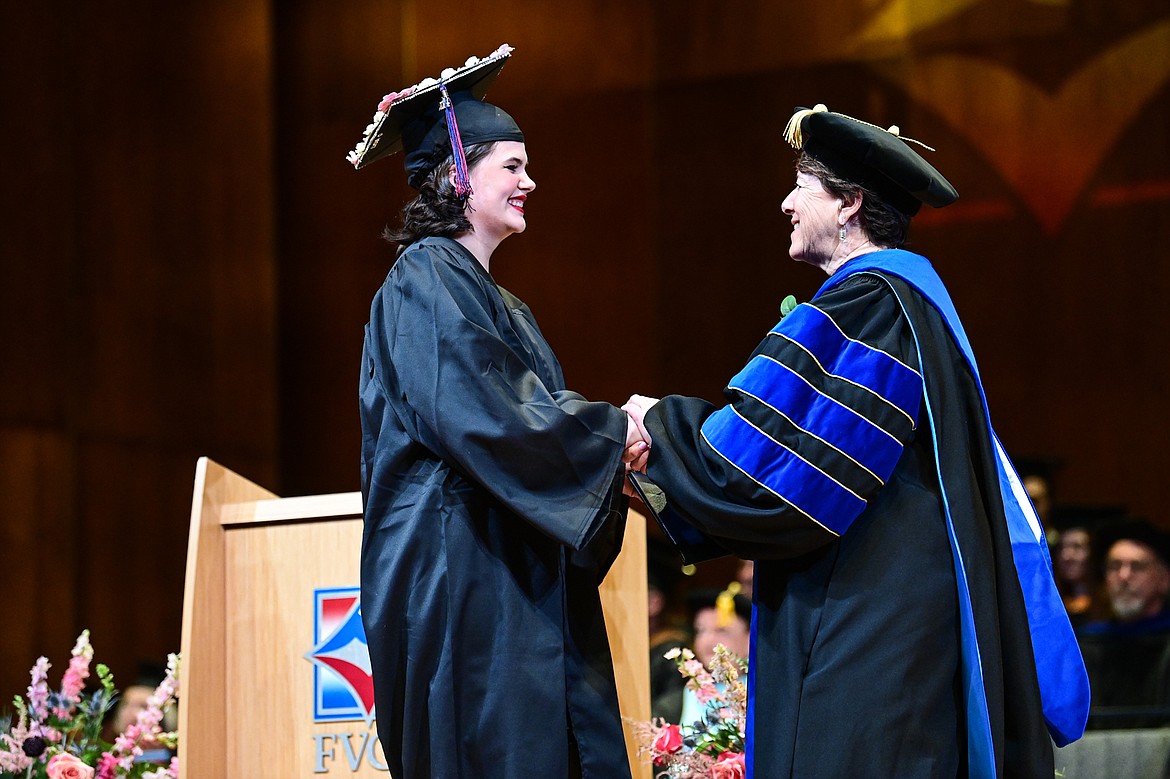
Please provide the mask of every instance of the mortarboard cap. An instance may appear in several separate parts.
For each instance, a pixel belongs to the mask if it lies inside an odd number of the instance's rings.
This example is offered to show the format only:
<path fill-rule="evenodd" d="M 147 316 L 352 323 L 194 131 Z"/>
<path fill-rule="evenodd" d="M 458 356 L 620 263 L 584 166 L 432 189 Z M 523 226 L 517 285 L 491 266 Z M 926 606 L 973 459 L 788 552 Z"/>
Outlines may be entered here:
<path fill-rule="evenodd" d="M 523 142 L 525 137 L 512 117 L 497 107 L 483 101 L 487 91 L 514 49 L 505 44 L 483 59 L 472 57 L 461 68 L 444 70 L 439 79 L 429 78 L 400 92 L 392 93 L 384 97 L 362 140 L 347 157 L 357 170 L 381 158 L 405 151 L 405 166 L 411 186 L 417 188 L 424 176 L 451 153 L 454 137 L 462 148 L 479 143 L 508 140 Z M 448 96 L 455 119 L 454 126 L 450 126 L 443 93 Z"/>
<path fill-rule="evenodd" d="M 914 216 L 923 202 L 935 208 L 952 204 L 958 197 L 957 191 L 943 176 L 907 144 L 914 143 L 932 151 L 930 147 L 912 139 L 902 138 L 896 126 L 886 129 L 842 114 L 831 112 L 821 103 L 812 109 L 798 108 L 786 126 L 785 138 L 795 148 L 818 160 L 838 175 L 873 192 L 905 215 Z"/>

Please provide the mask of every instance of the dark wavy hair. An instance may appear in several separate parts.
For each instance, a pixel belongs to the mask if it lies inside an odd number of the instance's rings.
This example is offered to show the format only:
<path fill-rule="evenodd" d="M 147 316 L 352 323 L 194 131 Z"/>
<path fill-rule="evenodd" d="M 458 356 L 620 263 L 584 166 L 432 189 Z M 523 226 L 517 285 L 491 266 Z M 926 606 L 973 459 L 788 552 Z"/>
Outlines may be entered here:
<path fill-rule="evenodd" d="M 401 226 L 396 230 L 386 227 L 382 235 L 385 240 L 405 246 L 424 237 L 453 237 L 472 230 L 466 214 L 467 205 L 466 198 L 457 197 L 449 176 L 449 170 L 454 163 L 453 156 L 449 155 L 431 170 L 420 184 L 417 196 L 405 205 L 401 213 Z M 487 142 L 464 147 L 469 171 L 490 153 L 495 142 Z"/>
<path fill-rule="evenodd" d="M 841 177 L 817 159 L 803 153 L 796 160 L 796 171 L 817 177 L 832 196 L 840 198 L 849 205 L 861 198 L 862 204 L 858 213 L 862 230 L 873 243 L 879 246 L 894 248 L 901 247 L 907 240 L 910 218 L 889 204 L 871 190 Z"/>

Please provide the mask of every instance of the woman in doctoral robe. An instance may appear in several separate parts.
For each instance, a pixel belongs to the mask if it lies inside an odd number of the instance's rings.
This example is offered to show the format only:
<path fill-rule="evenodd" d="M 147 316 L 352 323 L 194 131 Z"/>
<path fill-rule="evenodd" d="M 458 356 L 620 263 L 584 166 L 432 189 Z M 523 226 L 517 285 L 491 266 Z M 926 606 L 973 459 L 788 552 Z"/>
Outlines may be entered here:
<path fill-rule="evenodd" d="M 927 258 L 901 249 L 910 220 L 923 203 L 942 208 L 958 198 L 955 189 L 892 129 L 887 130 L 820 107 L 795 113 L 785 136 L 799 150 L 795 186 L 781 206 L 791 225 L 789 255 L 830 275 L 809 303 L 781 306 L 785 314 L 726 388 L 727 405 L 718 407 L 695 397 L 635 398 L 626 407 L 640 420 L 651 446 L 646 476 L 667 496 L 655 509 L 667 532 L 693 560 L 727 551 L 755 561 L 746 757 L 749 778 L 922 777 L 1050 777 L 1054 773 L 1052 745 L 1078 739 L 1085 726 L 1089 695 L 1083 664 L 1056 589 L 1040 524 L 992 429 L 973 354 L 948 294 Z"/>
<path fill-rule="evenodd" d="M 366 331 L 360 384 L 364 533 L 361 554 L 361 606 L 372 668 L 378 734 L 394 779 L 518 777 L 629 777 L 629 771 L 598 587 L 619 548 L 625 521 L 623 452 L 637 431 L 624 412 L 609 404 L 592 402 L 566 389 L 559 364 L 526 305 L 493 281 L 489 264 L 500 241 L 525 229 L 525 204 L 534 189 L 522 133 L 510 115 L 481 99 L 511 51 L 504 46 L 490 57 L 386 99 L 351 160 L 358 167 L 403 148 L 410 182 L 420 193 L 403 211 L 403 227 L 389 236 L 400 244 L 397 259 L 373 301 Z"/>

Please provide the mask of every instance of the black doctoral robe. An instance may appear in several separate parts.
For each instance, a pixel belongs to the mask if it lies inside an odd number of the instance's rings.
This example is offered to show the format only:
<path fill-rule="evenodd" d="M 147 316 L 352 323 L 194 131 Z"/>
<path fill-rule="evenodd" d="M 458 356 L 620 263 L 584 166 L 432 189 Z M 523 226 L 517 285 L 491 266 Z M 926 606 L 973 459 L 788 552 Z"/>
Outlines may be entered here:
<path fill-rule="evenodd" d="M 665 491 L 672 511 L 727 551 L 756 561 L 749 687 L 749 777 L 876 777 L 1053 776 L 1052 744 L 1045 727 L 1025 605 L 1017 577 L 980 390 L 938 313 L 913 287 L 896 277 L 870 273 L 850 277 L 798 308 L 769 334 L 725 392 L 730 404 L 720 409 L 697 398 L 664 397 L 645 417 L 653 442 L 647 476 Z M 945 483 L 957 548 L 961 549 L 981 663 L 987 713 L 972 712 L 963 687 L 961 623 L 955 564 L 941 484 Z M 986 717 L 988 756 L 969 761 L 969 716 Z M 935 410 L 933 432 L 927 404 Z"/>
<path fill-rule="evenodd" d="M 626 503 L 620 492 L 626 416 L 610 404 L 592 403 L 565 388 L 560 367 L 526 305 L 498 286 L 468 251 L 451 239 L 428 237 L 403 250 L 373 302 L 366 334 L 360 387 L 365 524 L 361 557 L 361 608 L 372 664 L 378 732 L 394 779 L 576 776 L 569 757 L 577 752 L 584 777 L 629 777 L 598 586 L 621 545 Z"/>

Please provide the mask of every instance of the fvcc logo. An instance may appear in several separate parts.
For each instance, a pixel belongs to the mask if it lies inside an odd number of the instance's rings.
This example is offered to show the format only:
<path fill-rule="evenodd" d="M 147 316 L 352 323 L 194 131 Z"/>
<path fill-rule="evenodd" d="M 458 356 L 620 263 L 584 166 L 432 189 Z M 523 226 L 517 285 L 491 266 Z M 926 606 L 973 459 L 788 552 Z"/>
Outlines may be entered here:
<path fill-rule="evenodd" d="M 364 762 L 376 770 L 389 771 L 373 724 L 375 719 L 371 665 L 360 610 L 360 589 L 356 587 L 315 589 L 313 594 L 314 620 L 313 648 L 303 656 L 313 665 L 313 722 L 364 722 L 364 728 L 314 734 L 315 748 L 315 774 L 328 773 L 336 766 L 348 766 L 351 772 L 357 772 Z"/>

